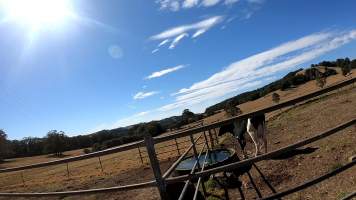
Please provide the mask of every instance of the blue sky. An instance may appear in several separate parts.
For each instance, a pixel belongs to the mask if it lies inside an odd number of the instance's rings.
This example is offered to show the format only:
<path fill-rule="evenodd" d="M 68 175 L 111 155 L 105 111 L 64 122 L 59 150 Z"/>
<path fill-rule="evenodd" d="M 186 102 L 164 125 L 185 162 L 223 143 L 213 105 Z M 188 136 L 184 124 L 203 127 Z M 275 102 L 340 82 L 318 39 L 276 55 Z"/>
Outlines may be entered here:
<path fill-rule="evenodd" d="M 16 5 L 14 11 L 9 11 L 6 1 L 0 0 L 0 128 L 6 131 L 10 139 L 18 139 L 28 136 L 43 136 L 51 129 L 64 130 L 69 135 L 86 134 L 97 130 L 129 125 L 134 123 L 167 117 L 180 114 L 184 108 L 188 108 L 195 112 L 202 112 L 208 106 L 239 93 L 256 88 L 279 78 L 290 71 L 323 60 L 332 60 L 339 57 L 356 58 L 356 14 L 355 10 L 356 2 L 352 0 L 301 0 L 297 1 L 287 0 L 134 0 L 127 1 L 107 0 L 99 1 L 89 0 L 67 1 L 65 10 L 57 16 L 67 15 L 59 21 L 53 21 L 29 17 L 17 12 L 22 9 L 31 16 L 44 11 L 32 12 L 28 9 L 51 9 L 38 3 L 42 0 L 32 0 L 37 7 Z"/>

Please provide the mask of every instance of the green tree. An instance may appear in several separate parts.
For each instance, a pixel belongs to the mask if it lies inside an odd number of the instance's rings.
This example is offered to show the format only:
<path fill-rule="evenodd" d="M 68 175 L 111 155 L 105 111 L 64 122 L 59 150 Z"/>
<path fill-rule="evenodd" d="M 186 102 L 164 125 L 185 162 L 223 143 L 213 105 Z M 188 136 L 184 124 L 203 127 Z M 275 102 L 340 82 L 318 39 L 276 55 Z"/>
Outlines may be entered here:
<path fill-rule="evenodd" d="M 276 103 L 279 103 L 280 99 L 280 95 L 278 93 L 274 92 L 272 95 L 272 101 Z"/>
<path fill-rule="evenodd" d="M 66 141 L 67 137 L 63 131 L 52 130 L 47 133 L 47 135 L 45 139 L 45 153 L 48 153 L 53 154 L 57 156 L 61 156 L 65 150 L 66 148 Z"/>
<path fill-rule="evenodd" d="M 241 109 L 235 105 L 235 103 L 231 100 L 230 100 L 226 102 L 224 109 L 227 115 L 230 117 L 238 115 L 242 113 Z"/>
<path fill-rule="evenodd" d="M 43 139 L 32 137 L 27 137 L 22 140 L 26 146 L 26 151 L 27 155 L 31 156 L 34 155 L 38 155 L 43 153 Z"/>
<path fill-rule="evenodd" d="M 350 64 L 350 68 L 352 69 L 356 69 L 356 59 L 353 59 Z"/>
<path fill-rule="evenodd" d="M 182 121 L 184 124 L 193 122 L 194 120 L 195 122 L 195 114 L 188 109 L 184 109 L 182 115 Z"/>
<path fill-rule="evenodd" d="M 342 74 L 344 76 L 345 76 L 349 73 L 350 73 L 351 70 L 350 65 L 346 65 L 341 68 Z"/>
<path fill-rule="evenodd" d="M 146 132 L 147 132 L 152 136 L 156 136 L 164 132 L 164 131 L 159 122 L 155 121 L 151 121 L 153 122 L 146 123 L 144 126 Z"/>

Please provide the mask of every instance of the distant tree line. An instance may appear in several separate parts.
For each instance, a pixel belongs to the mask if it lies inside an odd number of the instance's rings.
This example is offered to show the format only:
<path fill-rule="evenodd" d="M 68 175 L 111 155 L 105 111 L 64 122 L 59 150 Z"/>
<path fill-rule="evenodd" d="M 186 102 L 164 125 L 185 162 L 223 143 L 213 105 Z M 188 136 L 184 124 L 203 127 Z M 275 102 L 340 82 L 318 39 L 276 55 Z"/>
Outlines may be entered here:
<path fill-rule="evenodd" d="M 243 93 L 206 108 L 205 114 L 209 116 L 221 110 L 225 109 L 227 103 L 231 104 L 235 106 L 250 101 L 252 101 L 264 96 L 269 93 L 278 90 L 286 90 L 293 87 L 303 84 L 311 80 L 319 79 L 317 81 L 318 86 L 323 87 L 325 84 L 325 78 L 329 76 L 337 74 L 336 70 L 332 69 L 332 67 L 340 68 L 343 75 L 346 76 L 352 69 L 356 69 L 356 59 L 352 60 L 352 61 L 348 58 L 341 58 L 334 61 L 323 61 L 317 64 L 312 64 L 309 68 L 305 69 L 305 73 L 297 73 L 303 70 L 302 68 L 292 72 L 288 73 L 286 76 L 263 87 L 255 90 Z M 324 72 L 319 71 L 318 67 L 324 67 Z"/>
<path fill-rule="evenodd" d="M 202 114 L 195 114 L 186 108 L 180 116 L 175 116 L 158 121 L 154 121 L 146 123 L 142 123 L 123 128 L 119 128 L 108 130 L 103 130 L 87 135 L 81 135 L 69 137 L 62 131 L 52 130 L 48 132 L 46 136 L 42 138 L 32 137 L 27 137 L 20 140 L 8 140 L 5 131 L 0 130 L 0 161 L 4 158 L 22 157 L 46 154 L 50 154 L 54 156 L 61 157 L 64 151 L 79 149 L 85 149 L 85 153 L 102 150 L 116 146 L 140 140 L 142 140 L 145 134 L 148 133 L 154 136 L 164 133 L 168 129 L 177 129 L 186 124 L 194 122 L 202 118 Z"/>

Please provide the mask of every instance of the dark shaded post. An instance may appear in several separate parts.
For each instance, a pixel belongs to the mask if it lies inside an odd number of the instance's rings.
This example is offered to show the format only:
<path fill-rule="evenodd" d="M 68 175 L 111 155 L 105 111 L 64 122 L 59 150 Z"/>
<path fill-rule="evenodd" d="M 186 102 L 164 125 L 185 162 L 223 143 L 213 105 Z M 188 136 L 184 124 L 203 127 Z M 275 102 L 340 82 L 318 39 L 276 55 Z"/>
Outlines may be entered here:
<path fill-rule="evenodd" d="M 193 151 L 195 159 L 196 159 L 198 168 L 200 168 L 200 165 L 197 151 L 195 142 L 192 133 L 190 136 L 191 143 L 193 144 Z"/>
<path fill-rule="evenodd" d="M 214 148 L 214 140 L 212 136 L 211 129 L 208 130 L 210 131 L 208 131 L 211 145 L 211 148 Z"/>
<path fill-rule="evenodd" d="M 69 171 L 69 165 L 67 161 L 66 165 L 67 171 L 67 175 L 69 179 L 69 174 L 70 176 Z"/>
<path fill-rule="evenodd" d="M 23 173 L 25 172 L 23 171 L 21 171 L 21 177 L 23 185 L 24 186 L 26 186 Z"/>
<path fill-rule="evenodd" d="M 206 145 L 208 150 L 212 149 L 209 147 L 209 146 L 207 138 L 206 133 L 204 130 L 203 132 L 205 143 Z"/>
<path fill-rule="evenodd" d="M 216 129 L 217 128 L 212 129 L 214 130 L 214 134 L 216 141 L 217 146 L 219 143 L 218 135 Z"/>
<path fill-rule="evenodd" d="M 102 173 L 104 172 L 103 169 L 103 168 L 100 156 L 98 158 L 100 165 Z"/>
<path fill-rule="evenodd" d="M 179 157 L 181 155 L 178 144 L 176 137 L 174 140 L 175 140 L 176 147 Z"/>
<path fill-rule="evenodd" d="M 162 200 L 168 200 L 169 198 L 166 189 L 166 184 L 162 176 L 161 170 L 160 168 L 159 161 L 158 161 L 154 146 L 154 142 L 152 137 L 147 131 L 144 138 L 144 140 L 147 150 L 148 156 L 150 160 L 151 167 L 153 171 L 156 180 L 157 188 L 158 186 L 160 196 Z"/>
<path fill-rule="evenodd" d="M 141 151 L 139 146 L 138 149 L 138 150 L 140 158 L 141 164 L 144 164 Z"/>

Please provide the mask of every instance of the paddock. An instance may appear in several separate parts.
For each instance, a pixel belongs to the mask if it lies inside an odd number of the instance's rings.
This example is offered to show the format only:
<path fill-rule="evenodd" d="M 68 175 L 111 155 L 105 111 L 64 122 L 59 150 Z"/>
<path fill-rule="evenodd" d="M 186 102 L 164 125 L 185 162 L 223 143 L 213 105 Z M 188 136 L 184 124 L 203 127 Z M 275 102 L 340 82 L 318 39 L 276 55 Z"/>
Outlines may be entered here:
<path fill-rule="evenodd" d="M 181 130 L 174 133 L 153 138 L 147 135 L 144 140 L 93 153 L 41 163 L 9 168 L 0 169 L 0 174 L 8 174 L 12 176 L 16 173 L 19 173 L 22 179 L 23 185 L 26 185 L 26 172 L 29 170 L 58 165 L 65 166 L 66 176 L 71 177 L 71 163 L 82 160 L 91 159 L 97 159 L 100 171 L 105 171 L 105 161 L 101 157 L 121 152 L 136 151 L 141 164 L 149 163 L 153 171 L 154 179 L 149 181 L 124 185 L 119 185 L 115 187 L 72 191 L 54 192 L 22 193 L 0 193 L 0 197 L 37 197 L 60 196 L 85 195 L 91 194 L 112 192 L 149 187 L 157 187 L 162 200 L 167 198 L 166 185 L 177 182 L 185 182 L 185 186 L 181 193 L 181 199 L 183 199 L 188 184 L 194 179 L 198 179 L 195 195 L 197 194 L 199 186 L 202 182 L 204 177 L 223 172 L 227 170 L 232 170 L 244 166 L 257 163 L 261 161 L 271 159 L 298 148 L 337 134 L 341 130 L 351 127 L 355 125 L 356 119 L 354 118 L 329 129 L 315 134 L 315 136 L 308 138 L 270 152 L 266 154 L 256 157 L 214 168 L 205 170 L 203 165 L 201 171 L 192 171 L 190 175 L 186 175 L 174 177 L 170 176 L 179 162 L 188 155 L 193 155 L 198 158 L 203 155 L 206 159 L 206 154 L 199 153 L 205 148 L 209 151 L 217 144 L 216 130 L 222 125 L 229 123 L 234 120 L 245 119 L 256 114 L 263 113 L 267 113 L 287 107 L 302 103 L 311 99 L 318 98 L 322 95 L 347 86 L 354 84 L 356 79 L 352 78 L 335 85 L 330 86 L 315 92 L 259 110 L 247 113 L 225 120 L 205 125 L 199 124 L 186 130 Z M 328 173 L 287 190 L 271 192 L 274 193 L 267 196 L 258 195 L 260 199 L 278 199 L 290 194 L 304 189 L 351 168 L 355 165 L 355 161 L 352 161 Z M 178 158 L 168 169 L 162 171 L 159 160 L 161 154 L 177 154 Z"/>

